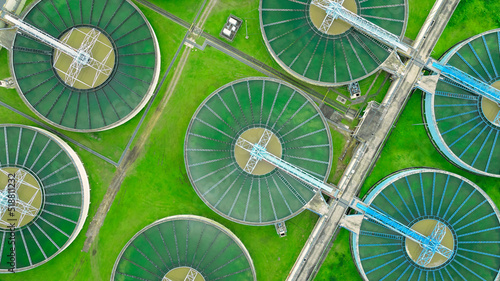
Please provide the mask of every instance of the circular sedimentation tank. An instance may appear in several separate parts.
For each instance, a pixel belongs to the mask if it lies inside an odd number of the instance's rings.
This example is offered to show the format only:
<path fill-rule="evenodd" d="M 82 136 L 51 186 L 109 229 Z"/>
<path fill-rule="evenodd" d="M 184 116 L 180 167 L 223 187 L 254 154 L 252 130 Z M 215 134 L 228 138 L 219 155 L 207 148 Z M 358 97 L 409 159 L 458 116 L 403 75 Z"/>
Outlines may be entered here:
<path fill-rule="evenodd" d="M 319 29 L 326 16 L 326 12 L 316 6 L 311 4 L 311 0 L 288 1 L 274 0 L 261 0 L 260 7 L 260 15 L 261 29 L 266 45 L 274 59 L 288 72 L 298 78 L 310 83 L 325 86 L 334 86 L 343 85 L 366 78 L 378 70 L 380 66 L 389 56 L 393 50 L 374 39 L 355 29 L 346 23 L 339 19 L 334 20 L 328 31 L 324 32 Z M 406 0 L 373 0 L 369 1 L 347 0 L 343 2 L 344 8 L 383 28 L 403 39 L 408 16 L 408 5 Z"/>
<path fill-rule="evenodd" d="M 70 0 L 40 0 L 31 5 L 22 15 L 24 21 L 58 39 L 77 50 L 87 50 L 78 58 L 83 62 L 88 60 L 87 53 L 93 58 L 92 63 L 87 64 L 79 70 L 75 70 L 72 57 L 58 50 L 53 49 L 21 33 L 16 34 L 10 58 L 11 72 L 16 81 L 18 92 L 26 104 L 41 118 L 53 126 L 67 130 L 82 132 L 102 131 L 116 127 L 131 119 L 146 105 L 153 93 L 159 77 L 160 57 L 158 43 L 154 31 L 142 13 L 131 1 L 111 0 L 98 1 Z"/>
<path fill-rule="evenodd" d="M 411 169 L 393 174 L 376 185 L 364 199 L 365 203 L 426 236 L 430 236 L 437 223 L 443 224 L 446 231 L 440 244 L 452 250 L 452 256 L 448 258 L 436 253 L 427 265 L 423 266 L 416 263 L 423 249 L 419 244 L 371 220 L 363 220 L 359 234 L 352 233 L 351 240 L 354 259 L 361 274 L 366 280 L 498 280 L 500 265 L 500 212 L 485 192 L 472 182 L 465 178 L 455 174 L 434 169 Z"/>
<path fill-rule="evenodd" d="M 438 82 L 435 95 L 426 94 L 423 106 L 426 121 L 428 125 L 427 129 L 434 144 L 451 162 L 460 167 L 475 173 L 496 177 L 500 177 L 500 166 L 498 162 L 500 155 L 500 121 L 495 122 L 495 118 L 500 114 L 500 106 L 495 102 L 470 92 L 450 80 L 441 78 Z M 473 37 L 460 43 L 447 52 L 439 62 L 453 66 L 500 90 L 500 54 L 499 50 L 500 30 L 496 29 Z"/>
<path fill-rule="evenodd" d="M 3 188 L 0 192 L 0 273 L 25 271 L 41 265 L 53 258 L 60 253 L 71 244 L 83 227 L 87 215 L 90 202 L 90 191 L 87 175 L 80 160 L 74 151 L 58 137 L 46 131 L 32 127 L 17 125 L 0 125 L 0 184 Z M 11 249 L 15 244 L 15 250 Z"/>
<path fill-rule="evenodd" d="M 217 222 L 201 217 L 189 215 L 179 215 L 161 219 L 149 225 L 136 234 L 125 246 L 120 253 L 114 265 L 111 280 L 121 281 L 130 280 L 160 280 L 182 281 L 186 280 L 203 281 L 215 280 L 232 281 L 256 281 L 256 274 L 252 259 L 241 241 L 229 230 Z"/>
<path fill-rule="evenodd" d="M 240 137 L 257 144 L 265 128 L 272 133 L 267 150 L 276 156 L 306 171 L 320 179 L 326 180 L 330 171 L 332 154 L 330 130 L 317 106 L 301 90 L 279 80 L 266 78 L 249 78 L 233 82 L 220 88 L 210 95 L 200 106 L 195 113 L 187 131 L 184 147 L 186 168 L 191 182 L 197 193 L 208 206 L 221 215 L 236 222 L 254 225 L 266 225 L 291 218 L 303 210 L 304 205 L 315 195 L 313 188 L 265 162 L 261 160 L 250 174 L 244 170 L 250 154 L 235 144 Z"/>

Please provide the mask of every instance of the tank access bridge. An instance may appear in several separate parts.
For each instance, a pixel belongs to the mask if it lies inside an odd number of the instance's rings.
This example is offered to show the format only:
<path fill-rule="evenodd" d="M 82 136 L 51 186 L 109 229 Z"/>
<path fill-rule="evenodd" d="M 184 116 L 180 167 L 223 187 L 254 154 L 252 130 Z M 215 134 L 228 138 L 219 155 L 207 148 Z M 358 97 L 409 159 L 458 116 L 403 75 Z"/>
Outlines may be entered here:
<path fill-rule="evenodd" d="M 371 219 L 417 243 L 423 248 L 416 262 L 423 267 L 429 264 L 436 253 L 448 259 L 453 255 L 453 251 L 442 244 L 441 243 L 446 233 L 446 227 L 442 222 L 437 223 L 430 236 L 426 236 L 410 228 L 396 220 L 373 208 L 367 205 L 357 198 L 348 203 L 349 207 L 354 209 L 364 215 L 363 219 Z M 266 128 L 257 143 L 252 143 L 241 137 L 237 140 L 236 145 L 249 152 L 251 156 L 245 166 L 244 170 L 251 173 L 260 161 L 264 161 L 270 164 L 312 187 L 317 192 L 324 192 L 336 199 L 340 199 L 341 191 L 337 187 L 327 184 L 299 168 L 270 153 L 266 148 L 272 136 L 272 133 Z"/>
<path fill-rule="evenodd" d="M 338 19 L 344 21 L 362 32 L 388 46 L 398 50 L 412 57 L 415 51 L 412 47 L 402 42 L 399 37 L 380 27 L 360 16 L 350 11 L 342 6 L 345 0 L 314 0 L 310 3 L 322 9 L 327 13 L 319 29 L 324 32 L 328 31 L 335 20 Z M 444 65 L 434 59 L 429 59 L 425 67 L 433 72 L 438 73 L 451 80 L 457 84 L 474 93 L 494 101 L 500 104 L 500 91 L 492 86 L 476 78 L 465 72 L 450 65 Z M 495 123 L 500 124 L 500 112 L 495 119 Z M 432 94 L 434 92 L 424 87 L 423 90 Z"/>
<path fill-rule="evenodd" d="M 99 37 L 99 32 L 94 30 L 86 35 L 80 47 L 76 49 L 70 46 L 66 43 L 31 25 L 20 19 L 6 10 L 2 9 L 0 12 L 0 20 L 16 28 L 18 33 L 24 34 L 54 49 L 71 57 L 72 61 L 66 73 L 65 80 L 64 82 L 71 86 L 75 84 L 80 73 L 84 67 L 92 67 L 96 72 L 94 79 L 94 83 L 101 74 L 108 76 L 112 73 L 112 68 L 106 65 L 109 55 L 103 61 L 99 61 L 93 58 L 90 52 L 96 43 Z M 56 55 L 54 62 L 54 67 L 57 62 L 58 56 Z"/>
<path fill-rule="evenodd" d="M 326 15 L 319 29 L 319 30 L 326 34 L 335 20 L 340 19 L 360 31 L 387 45 L 396 47 L 405 53 L 409 53 L 412 48 L 406 44 L 402 43 L 399 37 L 380 27 L 343 7 L 344 0 L 314 0 L 310 3 L 320 8 L 326 12 Z"/>
<path fill-rule="evenodd" d="M 477 94 L 494 93 L 489 85 L 476 81 L 468 86 L 464 81 L 471 81 L 470 76 L 440 64 L 434 61 L 429 61 L 430 54 L 457 6 L 460 0 L 437 0 L 430 12 L 414 43 L 411 47 L 396 40 L 390 41 L 392 36 L 379 28 L 372 28 L 372 24 L 361 18 L 348 22 L 361 31 L 383 43 L 398 50 L 409 59 L 405 65 L 396 66 L 391 68 L 397 70 L 394 81 L 382 105 L 377 108 L 369 106 L 356 132 L 356 137 L 362 141 L 339 183 L 341 198 L 328 205 L 328 211 L 321 216 L 299 256 L 289 275 L 286 280 L 311 280 L 316 274 L 324 259 L 339 225 L 349 228 L 348 223 L 360 223 L 351 221 L 346 214 L 349 207 L 354 207 L 366 215 L 366 210 L 360 210 L 352 201 L 379 154 L 394 124 L 405 105 L 411 91 L 416 88 L 422 79 L 422 71 L 426 68 L 433 70 L 439 67 L 443 69 L 442 74 L 459 84 L 471 90 L 484 89 Z M 322 25 L 326 26 L 338 18 L 348 21 L 348 17 L 342 18 L 342 14 L 349 14 L 337 5 L 342 4 L 343 0 L 314 0 L 310 3 L 325 10 L 326 16 Z M 397 60 L 392 63 L 401 62 L 397 56 Z"/>
<path fill-rule="evenodd" d="M 465 72 L 450 65 L 444 65 L 433 59 L 429 59 L 426 68 L 437 74 L 425 76 L 422 79 L 422 83 L 419 83 L 418 87 L 422 90 L 430 94 L 435 94 L 437 84 L 437 80 L 440 74 L 446 79 L 450 80 L 463 89 L 493 101 L 500 105 L 500 91 L 492 86 L 476 78 Z M 500 125 L 500 111 L 496 116 L 493 121 L 496 125 Z"/>

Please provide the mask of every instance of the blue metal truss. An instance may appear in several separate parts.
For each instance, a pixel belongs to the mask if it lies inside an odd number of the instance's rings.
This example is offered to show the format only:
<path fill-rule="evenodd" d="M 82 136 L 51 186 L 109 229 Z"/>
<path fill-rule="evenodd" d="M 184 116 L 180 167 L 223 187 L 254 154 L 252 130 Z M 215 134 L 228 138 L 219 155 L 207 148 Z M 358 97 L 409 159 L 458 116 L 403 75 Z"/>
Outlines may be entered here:
<path fill-rule="evenodd" d="M 342 6 L 343 1 L 321 0 L 313 0 L 311 4 L 323 9 L 327 14 L 320 28 L 320 30 L 324 32 L 328 31 L 334 20 L 338 18 L 346 22 L 357 29 L 393 48 L 398 48 L 406 53 L 411 48 L 400 41 L 399 37 L 380 27 L 352 12 Z"/>
<path fill-rule="evenodd" d="M 446 233 L 446 227 L 443 223 L 438 222 L 430 236 L 425 236 L 392 218 L 367 205 L 356 199 L 351 202 L 350 207 L 364 214 L 367 219 L 369 218 L 413 241 L 417 243 L 423 248 L 417 261 L 418 265 L 425 266 L 430 263 L 433 257 L 436 253 L 448 258 L 452 257 L 453 251 L 440 244 Z M 263 160 L 273 165 L 279 169 L 289 174 L 307 184 L 317 189 L 323 190 L 330 194 L 335 198 L 339 198 L 340 190 L 327 184 L 299 168 L 268 152 L 261 142 L 254 144 L 240 137 L 237 141 L 236 145 L 249 152 L 251 158 L 258 162 Z M 269 134 L 266 129 L 264 135 Z"/>
<path fill-rule="evenodd" d="M 419 244 L 423 249 L 417 260 L 417 265 L 426 266 L 432 260 L 433 256 L 437 253 L 447 258 L 451 257 L 453 251 L 440 244 L 446 233 L 446 226 L 440 222 L 437 223 L 433 231 L 429 237 L 423 235 L 390 217 L 370 207 L 355 201 L 352 202 L 356 202 L 354 208 L 361 211 L 368 217 L 394 231 Z"/>
<path fill-rule="evenodd" d="M 438 62 L 433 62 L 432 66 L 441 72 L 442 75 L 465 87 L 469 90 L 477 94 L 487 98 L 500 104 L 500 90 L 497 89 L 488 84 L 452 66 L 448 65 L 444 65 Z"/>
<path fill-rule="evenodd" d="M 257 161 L 263 160 L 298 179 L 307 184 L 315 188 L 323 190 L 331 194 L 335 197 L 338 197 L 340 191 L 337 189 L 327 184 L 306 172 L 299 168 L 283 160 L 268 152 L 265 147 L 259 144 L 252 144 L 244 139 L 240 138 L 237 141 L 237 145 L 242 148 L 250 152 L 251 160 L 253 157 Z"/>

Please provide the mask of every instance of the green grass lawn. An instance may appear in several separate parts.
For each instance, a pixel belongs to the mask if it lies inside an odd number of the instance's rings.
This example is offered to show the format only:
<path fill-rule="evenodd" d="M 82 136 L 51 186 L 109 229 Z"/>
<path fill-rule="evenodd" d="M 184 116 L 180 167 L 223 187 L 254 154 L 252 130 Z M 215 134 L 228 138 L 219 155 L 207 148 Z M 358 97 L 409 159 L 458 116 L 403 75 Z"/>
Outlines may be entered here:
<path fill-rule="evenodd" d="M 492 199 L 498 205 L 500 205 L 500 184 L 498 179 L 494 178 L 476 175 L 465 171 L 456 167 L 449 162 L 435 149 L 428 136 L 425 129 L 422 125 L 421 104 L 422 92 L 416 91 L 410 99 L 395 128 L 387 142 L 375 167 L 363 185 L 360 196 L 364 197 L 370 188 L 385 177 L 399 170 L 412 167 L 432 167 L 456 173 L 465 177 L 472 181 L 482 188 Z M 338 276 L 344 276 L 341 280 L 361 280 L 354 266 L 351 255 L 342 255 L 349 250 L 349 236 L 346 230 L 342 230 L 339 235 L 318 274 L 317 280 L 338 280 L 333 278 L 338 278 Z M 333 270 L 332 269 L 340 264 L 344 267 Z M 343 273 L 348 271 L 351 273 Z"/>
<path fill-rule="evenodd" d="M 401 169 L 412 167 L 431 167 L 445 170 L 459 174 L 473 181 L 486 191 L 492 199 L 500 204 L 500 192 L 498 179 L 472 174 L 455 166 L 446 160 L 434 147 L 426 133 L 421 114 L 421 101 L 422 91 L 416 91 L 411 98 L 400 119 L 396 125 L 396 127 L 386 144 L 383 150 L 380 158 L 377 162 L 371 174 L 364 183 L 360 196 L 364 196 L 371 186 L 386 176 Z"/>
<path fill-rule="evenodd" d="M 100 203 L 115 172 L 115 168 L 85 151 L 75 148 L 85 165 L 91 185 L 91 206 L 86 224 L 78 238 L 64 251 L 47 264 L 24 273 L 2 276 L 1 280 L 109 280 L 113 265 L 124 244 L 138 231 L 155 220 L 168 216 L 180 214 L 191 214 L 204 216 L 222 223 L 237 235 L 248 249 L 256 267 L 258 280 L 283 280 L 288 274 L 317 219 L 317 215 L 306 211 L 287 222 L 288 234 L 287 238 L 279 238 L 273 226 L 259 227 L 246 226 L 230 222 L 215 213 L 203 203 L 190 184 L 185 169 L 183 155 L 184 136 L 191 117 L 200 103 L 214 90 L 236 79 L 251 76 L 262 76 L 259 72 L 210 47 L 204 51 L 196 50 L 192 51 L 180 81 L 165 110 L 147 142 L 141 157 L 133 164 L 107 216 L 104 224 L 89 253 L 81 252 L 88 226 Z M 500 193 L 497 180 L 470 174 L 457 168 L 445 160 L 433 146 L 422 126 L 412 126 L 422 122 L 420 107 L 420 95 L 417 91 L 413 96 L 385 147 L 377 164 L 363 186 L 362 195 L 375 183 L 391 173 L 404 168 L 416 166 L 428 166 L 448 170 L 465 176 L 484 188 L 496 203 L 500 203 Z M 278 70 L 282 70 L 272 58 L 266 48 L 260 31 L 258 10 L 259 0 L 242 1 L 234 0 L 220 0 L 208 19 L 204 30 L 217 37 L 228 15 L 232 13 L 246 21 L 232 45 Z M 463 0 L 438 44 L 435 55 L 440 55 L 454 43 L 500 25 L 500 17 L 494 12 L 500 10 L 499 1 Z M 341 230 L 316 280 L 361 280 L 351 257 L 349 246 L 349 231 Z M 124 125 L 109 131 L 90 134 L 64 133 L 114 160 L 118 159 L 143 112 Z M 186 32 L 184 28 L 139 5 L 155 29 L 162 52 L 162 76 Z M 149 0 L 153 3 L 187 21 L 192 21 L 201 5 L 202 0 Z M 406 36 L 414 39 L 435 0 L 416 1 L 410 0 L 410 16 Z M 0 100 L 34 117 L 15 91 L 0 89 Z M 34 124 L 30 121 L 0 106 L 0 120 L 4 123 Z M 334 149 L 332 170 L 334 171 L 346 140 L 342 134 L 332 131 Z M 7 66 L 7 52 L 3 49 L 0 53 L 0 65 Z M 370 93 L 381 87 L 384 75 L 380 75 Z M 387 82 L 375 100 L 381 101 L 388 87 Z M 166 89 L 165 84 L 153 106 L 154 111 Z M 9 76 L 8 67 L 1 67 L 0 78 Z M 375 78 L 371 77 L 361 83 L 363 88 L 368 87 Z M 481 21 L 467 20 L 486 17 L 490 18 Z M 245 39 L 247 23 L 249 39 Z M 166 82 L 168 82 L 172 76 L 175 65 Z M 328 89 L 317 87 L 326 94 Z"/>
<path fill-rule="evenodd" d="M 426 19 L 436 0 L 408 0 L 409 10 L 408 22 L 406 31 L 404 36 L 413 40 L 416 39 L 417 35 Z"/>
<path fill-rule="evenodd" d="M 332 158 L 332 164 L 331 171 L 328 178 L 327 182 L 332 183 L 337 183 L 339 179 L 339 175 L 337 174 L 336 173 L 337 168 L 342 161 L 339 160 L 344 150 L 344 147 L 347 141 L 345 136 L 336 130 L 330 129 L 332 137 L 332 145 L 333 149 Z M 341 172 L 340 175 L 341 177 Z"/>
<path fill-rule="evenodd" d="M 186 21 L 191 22 L 193 21 L 195 17 L 203 2 L 202 0 L 184 0 L 180 1 L 176 0 L 147 0 L 157 6 L 169 12 Z"/>
<path fill-rule="evenodd" d="M 329 253 L 318 274 L 314 280 L 317 281 L 359 281 L 363 280 L 360 276 L 352 259 L 349 242 L 350 231 L 342 228 L 339 232 L 337 237 Z"/>
<path fill-rule="evenodd" d="M 279 238 L 275 231 L 274 226 L 260 227 L 245 226 L 225 220 L 207 207 L 197 195 L 189 182 L 185 169 L 183 155 L 183 143 L 188 124 L 198 105 L 213 91 L 225 84 L 239 78 L 258 75 L 253 69 L 235 61 L 214 49 L 209 48 L 204 51 L 192 51 L 180 81 L 160 120 L 146 144 L 144 153 L 131 169 L 124 182 L 106 219 L 105 223 L 93 248 L 97 251 L 94 260 L 99 263 L 92 262 L 91 271 L 93 277 L 102 280 L 109 278 L 113 264 L 120 250 L 135 233 L 155 220 L 168 216 L 179 214 L 192 214 L 204 216 L 215 220 L 225 225 L 239 237 L 248 249 L 255 263 L 259 280 L 279 280 L 288 273 L 316 220 L 317 216 L 309 212 L 305 212 L 287 223 L 289 230 L 287 238 Z M 227 67 L 229 60 L 232 67 Z M 125 217 L 127 222 L 123 223 Z"/>
<path fill-rule="evenodd" d="M 351 104 L 349 108 L 351 109 L 358 110 L 362 109 L 366 106 L 368 102 L 373 101 L 380 103 L 384 98 L 391 84 L 391 80 L 384 80 L 391 74 L 381 71 L 379 77 L 375 74 L 366 79 L 359 82 L 363 97 L 368 94 L 369 96 L 364 102 L 356 104 Z M 369 93 L 368 90 L 373 83 Z M 374 81 L 375 77 L 377 79 Z"/>
<path fill-rule="evenodd" d="M 243 23 L 237 35 L 232 43 L 224 40 L 224 41 L 229 43 L 234 47 L 241 50 L 275 69 L 282 70 L 272 57 L 266 48 L 260 27 L 258 7 L 259 9 L 260 0 L 250 0 L 246 1 L 234 0 L 220 0 L 216 4 L 205 25 L 204 30 L 212 35 L 220 38 L 219 34 L 227 20 L 227 17 L 232 14 L 242 19 Z M 248 30 L 248 39 L 245 38 Z"/>
<path fill-rule="evenodd" d="M 490 0 L 462 0 L 459 4 L 438 42 L 433 53 L 433 57 L 437 59 L 441 56 L 450 48 L 454 45 L 468 38 L 486 31 L 500 27 L 500 1 Z"/>
<path fill-rule="evenodd" d="M 392 81 L 391 80 L 387 80 L 384 85 L 385 76 L 389 75 L 387 74 L 385 75 L 381 75 L 376 82 L 373 88 L 378 90 L 380 92 L 372 99 L 375 101 L 381 104 L 385 97 L 385 95 L 388 91 L 392 83 Z"/>

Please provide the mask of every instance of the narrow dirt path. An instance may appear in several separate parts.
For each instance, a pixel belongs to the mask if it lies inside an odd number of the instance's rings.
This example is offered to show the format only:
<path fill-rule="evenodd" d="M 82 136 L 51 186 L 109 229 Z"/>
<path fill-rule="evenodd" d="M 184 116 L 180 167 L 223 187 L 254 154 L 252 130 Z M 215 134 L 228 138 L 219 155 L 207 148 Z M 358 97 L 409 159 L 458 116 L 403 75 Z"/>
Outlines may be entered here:
<path fill-rule="evenodd" d="M 90 225 L 86 234 L 87 239 L 86 240 L 82 251 L 88 252 L 94 240 L 97 236 L 107 214 L 119 190 L 128 170 L 141 154 L 146 143 L 153 129 L 159 120 L 161 115 L 172 95 L 179 80 L 190 53 L 191 49 L 186 48 L 183 52 L 173 78 L 168 87 L 165 95 L 156 109 L 152 114 L 150 119 L 143 132 L 138 139 L 136 144 L 133 149 L 128 151 L 125 156 L 122 163 L 118 168 L 112 181 Z"/>
<path fill-rule="evenodd" d="M 191 51 L 191 48 L 185 48 L 182 54 L 172 79 L 169 84 L 165 94 L 155 111 L 152 113 L 151 118 L 144 128 L 144 130 L 138 139 L 136 145 L 130 150 L 126 154 L 117 170 L 97 211 L 92 220 L 86 233 L 86 239 L 82 251 L 87 252 L 89 251 L 103 224 L 107 214 L 126 176 L 128 170 L 138 158 L 141 154 L 148 139 L 153 129 L 159 120 L 171 97 L 178 83 Z M 205 23 L 214 6 L 218 0 L 211 0 L 200 17 L 198 27 L 202 27 Z"/>
<path fill-rule="evenodd" d="M 206 22 L 208 18 L 216 4 L 217 4 L 218 0 L 210 0 L 207 6 L 200 17 L 198 22 L 195 24 L 201 29 L 202 29 Z"/>

